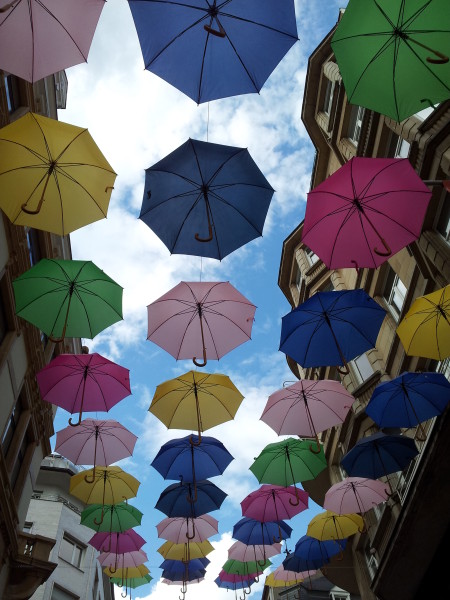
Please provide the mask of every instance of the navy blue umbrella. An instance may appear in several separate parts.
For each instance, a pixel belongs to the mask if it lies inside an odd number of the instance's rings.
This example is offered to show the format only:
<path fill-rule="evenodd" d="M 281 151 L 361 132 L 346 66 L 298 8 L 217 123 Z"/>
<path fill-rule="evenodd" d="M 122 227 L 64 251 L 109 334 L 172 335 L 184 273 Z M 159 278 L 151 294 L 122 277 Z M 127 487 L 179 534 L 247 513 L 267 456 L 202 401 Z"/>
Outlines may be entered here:
<path fill-rule="evenodd" d="M 293 0 L 128 0 L 138 35 L 146 69 L 157 75 L 187 95 L 199 104 L 211 100 L 243 94 L 259 92 L 271 73 L 298 38 Z"/>
<path fill-rule="evenodd" d="M 290 538 L 292 528 L 283 521 L 270 521 L 263 523 L 254 519 L 244 517 L 233 526 L 233 538 L 247 545 L 270 545 L 276 542 Z M 263 563 L 266 560 L 264 555 Z"/>
<path fill-rule="evenodd" d="M 204 575 L 206 566 L 211 562 L 206 558 L 199 558 L 197 559 L 192 559 L 188 561 L 184 561 L 167 559 L 162 562 L 159 566 L 163 571 L 163 577 L 172 580 L 181 580 L 184 576 L 185 581 L 195 578 L 199 578 Z M 196 573 L 203 571 L 203 574 L 198 576 L 197 577 Z M 171 576 L 166 576 L 168 572 Z"/>
<path fill-rule="evenodd" d="M 340 291 L 318 292 L 282 318 L 281 340 L 279 349 L 305 368 L 310 367 L 345 365 L 348 373 L 347 362 L 375 346 L 379 330 L 387 312 L 361 289 Z"/>
<path fill-rule="evenodd" d="M 195 518 L 215 510 L 219 509 L 227 494 L 215 485 L 207 480 L 203 480 L 196 483 L 197 494 L 196 498 L 193 483 L 185 483 L 173 484 L 167 487 L 161 494 L 155 507 L 169 517 L 187 517 Z"/>
<path fill-rule="evenodd" d="M 249 578 L 251 579 L 241 581 L 231 582 L 221 580 L 218 576 L 214 581 L 219 588 L 236 591 L 238 589 L 242 589 L 245 587 L 250 587 L 254 582 L 255 584 L 255 579 Z"/>
<path fill-rule="evenodd" d="M 328 563 L 333 556 L 342 553 L 346 546 L 347 539 L 337 540 L 324 540 L 322 541 L 307 535 L 303 535 L 298 541 L 295 546 L 294 555 L 305 560 L 315 562 L 324 560 Z"/>
<path fill-rule="evenodd" d="M 293 553 L 288 553 L 287 557 L 283 560 L 282 565 L 285 570 L 300 573 L 304 573 L 310 571 L 314 571 L 321 568 L 331 560 L 329 559 L 322 559 L 313 561 L 309 560 L 299 557 Z"/>
<path fill-rule="evenodd" d="M 427 420 L 442 413 L 450 401 L 450 384 L 443 374 L 431 372 L 429 373 L 404 373 L 395 379 L 379 384 L 375 389 L 365 411 L 380 427 L 397 427 L 408 428 L 415 427 Z M 422 430 L 422 439 L 425 434 Z"/>
<path fill-rule="evenodd" d="M 274 191 L 250 155 L 247 149 L 210 143 L 190 139 L 146 171 L 144 197 L 139 218 L 147 224 L 165 244 L 171 253 L 210 257 L 220 260 L 238 248 L 262 234 L 265 219 Z"/>

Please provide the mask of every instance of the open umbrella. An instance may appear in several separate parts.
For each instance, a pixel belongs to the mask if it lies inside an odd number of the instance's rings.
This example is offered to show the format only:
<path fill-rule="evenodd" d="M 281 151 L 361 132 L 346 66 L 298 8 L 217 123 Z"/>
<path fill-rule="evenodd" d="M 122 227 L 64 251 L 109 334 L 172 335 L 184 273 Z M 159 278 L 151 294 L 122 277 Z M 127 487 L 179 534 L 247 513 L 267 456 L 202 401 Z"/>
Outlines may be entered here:
<path fill-rule="evenodd" d="M 137 566 L 112 569 L 109 567 L 104 568 L 103 571 L 108 577 L 114 576 L 122 579 L 123 580 L 127 579 L 131 579 L 139 577 L 143 577 L 149 574 L 150 572 L 147 566 L 143 564 Z"/>
<path fill-rule="evenodd" d="M 85 225 L 106 217 L 110 198 L 116 175 L 87 130 L 33 113 L 29 113 L 0 130 L 0 207 L 14 224 L 36 228 L 63 236 Z M 0 23 L 0 40 L 4 40 Z M 29 5 L 21 0 L 20 5 Z"/>
<path fill-rule="evenodd" d="M 169 559 L 164 560 L 159 566 L 163 571 L 162 576 L 171 579 L 174 577 L 185 579 L 191 578 L 198 578 L 200 572 L 202 577 L 206 571 L 206 566 L 211 562 L 206 558 L 199 558 L 186 561 Z"/>
<path fill-rule="evenodd" d="M 203 542 L 186 541 L 183 543 L 175 543 L 167 541 L 156 550 L 166 559 L 179 560 L 186 561 L 198 558 L 204 558 L 215 549 L 207 539 Z"/>
<path fill-rule="evenodd" d="M 201 442 L 201 433 L 214 426 L 227 421 L 233 419 L 243 399 L 242 395 L 226 375 L 191 371 L 187 373 L 158 385 L 151 403 L 149 410 L 169 428 L 198 430 L 198 441 Z"/>
<path fill-rule="evenodd" d="M 147 541 L 143 538 L 132 529 L 122 532 L 115 532 L 111 533 L 107 532 L 99 532 L 93 535 L 88 543 L 102 553 L 108 553 L 123 554 L 140 550 Z"/>
<path fill-rule="evenodd" d="M 303 437 L 316 437 L 316 450 L 311 446 L 312 451 L 318 453 L 321 447 L 318 438 L 317 433 L 327 429 L 343 422 L 354 401 L 353 397 L 340 382 L 332 380 L 323 380 L 317 381 L 301 380 L 270 395 L 260 419 L 274 429 L 278 435 L 294 434 Z"/>
<path fill-rule="evenodd" d="M 136 567 L 144 564 L 148 559 L 147 555 L 142 549 L 130 552 L 121 554 L 119 559 L 117 553 L 102 553 L 96 558 L 103 567 L 108 567 L 110 570 L 117 569 L 118 564 L 121 569 L 132 567 Z"/>
<path fill-rule="evenodd" d="M 364 522 L 361 516 L 354 514 L 350 514 L 338 515 L 330 511 L 326 511 L 315 516 L 310 522 L 307 528 L 307 535 L 315 538 L 319 540 L 340 540 L 351 536 L 357 533 L 364 531 Z"/>
<path fill-rule="evenodd" d="M 241 503 L 242 515 L 262 522 L 273 521 L 278 521 L 291 518 L 308 508 L 308 495 L 305 491 L 297 489 L 293 487 L 286 487 L 275 485 L 262 485 L 259 489 L 247 495 Z M 301 501 L 297 504 L 297 498 Z M 281 542 L 280 538 L 277 542 Z"/>
<path fill-rule="evenodd" d="M 293 554 L 294 556 L 309 563 L 317 564 L 317 568 L 319 568 L 330 561 L 332 557 L 341 554 L 345 548 L 347 543 L 347 538 L 327 540 L 320 540 L 310 536 L 311 535 L 303 535 L 296 544 Z M 294 566 L 294 561 L 291 562 Z"/>
<path fill-rule="evenodd" d="M 176 359 L 192 359 L 197 366 L 205 366 L 208 358 L 218 360 L 224 355 L 250 338 L 256 307 L 252 304 L 228 282 L 180 282 L 178 285 L 148 306 L 148 339 L 167 351 Z M 203 361 L 197 360 L 198 356 L 202 356 Z"/>
<path fill-rule="evenodd" d="M 280 543 L 276 543 L 269 545 L 261 545 L 257 544 L 247 545 L 237 540 L 228 550 L 228 557 L 242 562 L 253 561 L 260 561 L 277 555 L 281 553 L 282 548 Z"/>
<path fill-rule="evenodd" d="M 343 365 L 347 368 L 341 372 L 346 375 L 349 371 L 347 362 L 374 347 L 381 324 L 387 312 L 362 289 L 338 291 L 318 292 L 282 318 L 280 349 L 304 368 L 322 366 Z"/>
<path fill-rule="evenodd" d="M 94 411 L 107 411 L 124 398 L 131 394 L 129 374 L 129 370 L 96 353 L 90 354 L 62 354 L 56 357 L 35 375 L 38 383 L 42 399 L 63 408 L 72 414 L 78 412 L 80 423 L 83 410 Z M 69 457 L 62 451 L 62 455 Z M 82 462 L 77 464 L 91 464 Z"/>
<path fill-rule="evenodd" d="M 125 588 L 125 592 L 122 592 L 121 596 L 124 598 L 128 595 L 128 590 L 137 588 L 147 584 L 153 579 L 149 573 L 141 577 L 128 578 L 110 577 L 110 582 L 122 588 Z M 130 593 L 130 600 L 131 600 L 131 591 Z"/>
<path fill-rule="evenodd" d="M 243 517 L 233 526 L 233 538 L 247 545 L 271 545 L 276 538 L 280 536 L 284 540 L 288 539 L 293 529 L 283 521 L 269 522 L 263 523 L 254 519 Z M 264 554 L 263 561 L 267 558 Z"/>
<path fill-rule="evenodd" d="M 309 193 L 302 236 L 303 242 L 309 246 L 330 269 L 352 267 L 361 268 L 365 267 L 376 268 L 400 250 L 417 239 L 420 235 L 431 192 L 416 173 L 407 159 L 373 158 L 354 157 Z"/>
<path fill-rule="evenodd" d="M 190 483 L 182 483 L 170 485 L 162 492 L 155 506 L 155 508 L 161 511 L 169 517 L 176 517 L 195 518 L 215 510 L 219 509 L 227 494 L 208 480 L 197 481 L 197 495 L 195 499 L 193 485 Z"/>
<path fill-rule="evenodd" d="M 286 558 L 283 560 L 282 564 L 285 570 L 308 573 L 309 572 L 313 573 L 316 570 L 321 568 L 331 560 L 324 558 L 316 560 L 310 560 L 300 557 L 293 553 L 288 553 Z"/>
<path fill-rule="evenodd" d="M 351 0 L 342 17 L 332 40 L 332 48 L 337 60 L 349 102 L 360 105 L 400 121 L 426 107 L 426 99 L 435 104 L 450 97 L 450 74 L 448 58 L 443 52 L 448 52 L 448 36 L 450 32 L 448 21 L 444 16 L 448 8 L 447 0 L 420 0 L 413 2 L 402 0 L 372 0 L 362 3 L 357 0 Z"/>
<path fill-rule="evenodd" d="M 288 579 L 286 578 L 292 576 L 292 571 L 285 571 L 286 574 L 283 578 L 280 574 L 280 571 L 276 570 L 276 571 L 269 573 L 265 580 L 264 585 L 272 588 L 280 587 L 285 588 L 293 586 L 301 582 L 304 578 L 308 576 L 303 573 L 299 573 L 298 576 L 292 579 Z M 314 572 L 310 573 L 314 575 Z"/>
<path fill-rule="evenodd" d="M 397 328 L 397 333 L 408 355 L 426 357 L 441 361 L 450 356 L 450 285 L 431 293 L 418 298 L 414 301 L 409 310 Z"/>
<path fill-rule="evenodd" d="M 164 519 L 156 525 L 159 538 L 165 539 L 178 544 L 186 542 L 187 539 L 197 542 L 202 542 L 218 533 L 218 521 L 209 515 L 205 514 L 194 519 L 187 517 L 169 517 Z"/>
<path fill-rule="evenodd" d="M 247 149 L 227 146 L 189 139 L 184 144 L 160 161 L 146 170 L 144 198 L 139 217 L 156 233 L 172 253 L 216 258 L 220 260 L 238 248 L 262 234 L 263 226 L 274 191 L 251 157 Z"/>
<path fill-rule="evenodd" d="M 384 502 L 388 499 L 388 491 L 385 484 L 381 481 L 358 477 L 349 477 L 335 484 L 326 492 L 323 507 L 339 515 L 353 513 L 363 513 L 373 508 L 377 505 Z"/>
<path fill-rule="evenodd" d="M 294 0 L 270 0 L 262 3 L 258 0 L 241 0 L 230 2 L 226 0 L 159 0 L 129 0 L 143 55 L 145 68 L 162 78 L 198 103 L 243 94 L 259 92 L 269 76 L 297 39 L 297 31 L 294 4 Z"/>
<path fill-rule="evenodd" d="M 259 575 L 266 569 L 272 565 L 271 561 L 266 559 L 265 561 L 241 561 L 234 559 L 228 559 L 222 566 L 222 570 L 229 575 L 238 575 L 255 579 L 255 582 L 259 582 Z M 227 580 L 226 576 L 222 575 L 222 579 Z"/>
<path fill-rule="evenodd" d="M 121 502 L 117 504 L 106 505 L 104 508 L 102 504 L 93 504 L 86 507 L 81 514 L 81 524 L 98 532 L 123 532 L 140 525 L 142 519 L 143 513 L 135 507 L 125 502 Z M 102 511 L 105 513 L 105 519 L 101 520 Z"/>
<path fill-rule="evenodd" d="M 122 319 L 122 298 L 123 288 L 90 261 L 43 259 L 19 277 L 13 283 L 17 315 L 34 324 L 54 341 L 61 341 L 65 336 L 72 337 L 94 338 L 103 329 Z M 59 339 L 53 337 L 58 335 Z"/>

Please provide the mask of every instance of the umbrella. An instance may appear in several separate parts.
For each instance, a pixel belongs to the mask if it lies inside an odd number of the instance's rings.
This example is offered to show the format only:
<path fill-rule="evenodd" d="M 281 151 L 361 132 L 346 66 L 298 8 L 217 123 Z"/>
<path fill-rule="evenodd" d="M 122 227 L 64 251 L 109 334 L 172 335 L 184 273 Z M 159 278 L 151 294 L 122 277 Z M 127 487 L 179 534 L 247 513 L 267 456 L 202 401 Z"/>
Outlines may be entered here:
<path fill-rule="evenodd" d="M 148 339 L 161 347 L 178 360 L 191 358 L 196 366 L 205 366 L 208 359 L 218 360 L 234 348 L 249 340 L 256 308 L 228 282 L 180 282 L 177 286 L 148 306 Z M 203 357 L 203 362 L 197 359 L 198 355 Z"/>
<path fill-rule="evenodd" d="M 241 503 L 242 511 L 243 516 L 251 518 L 262 522 L 273 521 L 279 521 L 283 519 L 290 519 L 308 508 L 308 495 L 305 491 L 297 489 L 293 487 L 284 487 L 276 485 L 262 485 L 259 489 L 247 495 Z M 281 537 L 275 542 L 281 542 Z M 300 498 L 300 502 L 296 501 Z"/>
<path fill-rule="evenodd" d="M 278 537 L 284 540 L 288 539 L 293 529 L 283 521 L 267 522 L 263 523 L 259 521 L 244 517 L 233 526 L 233 538 L 247 545 L 270 545 Z M 263 561 L 266 561 L 265 552 L 263 556 Z"/>
<path fill-rule="evenodd" d="M 105 328 L 122 319 L 122 288 L 90 261 L 43 259 L 13 282 L 16 307 L 16 314 L 35 325 L 54 341 L 59 341 L 65 337 L 80 337 L 92 339 Z M 56 340 L 53 336 L 59 336 L 60 339 Z"/>
<path fill-rule="evenodd" d="M 242 395 L 226 375 L 202 373 L 192 371 L 158 385 L 149 410 L 169 428 L 185 429 L 198 431 L 198 440 L 200 441 L 202 432 L 214 426 L 227 421 L 233 419 L 243 399 Z"/>
<path fill-rule="evenodd" d="M 79 422 L 81 419 L 83 408 L 92 411 L 107 411 L 124 398 L 131 394 L 129 375 L 129 370 L 96 353 L 91 354 L 62 354 L 56 357 L 35 375 L 38 383 L 42 399 L 63 408 L 71 413 L 79 412 Z"/>
<path fill-rule="evenodd" d="M 356 442 L 355 446 L 342 458 L 341 465 L 350 476 L 371 478 L 376 479 L 383 476 L 387 476 L 392 473 L 401 471 L 408 466 L 418 453 L 416 445 L 413 439 L 400 435 L 387 435 L 378 431 L 378 433 L 364 437 Z"/>
<path fill-rule="evenodd" d="M 123 532 L 140 525 L 142 519 L 143 513 L 133 506 L 125 502 L 120 502 L 122 503 L 107 505 L 104 507 L 100 504 L 93 504 L 84 509 L 81 514 L 81 524 L 98 532 Z M 101 520 L 102 511 L 107 514 L 105 519 Z"/>
<path fill-rule="evenodd" d="M 94 534 L 88 543 L 99 551 L 105 553 L 123 554 L 140 550 L 146 542 L 143 538 L 132 529 L 130 529 L 124 532 L 112 532 L 114 533 L 100 532 Z"/>
<path fill-rule="evenodd" d="M 158 537 L 168 540 L 175 543 L 183 543 L 188 539 L 197 542 L 202 542 L 218 533 L 218 521 L 209 515 L 205 514 L 192 520 L 188 517 L 180 517 L 164 518 L 157 526 Z"/>
<path fill-rule="evenodd" d="M 188 585 L 202 583 L 200 582 L 204 581 L 204 577 L 201 578 L 188 581 L 179 580 L 181 581 L 174 581 L 167 579 L 162 579 L 162 583 L 166 584 L 167 585 Z"/>
<path fill-rule="evenodd" d="M 227 494 L 208 480 L 197 481 L 197 496 L 194 502 L 194 496 L 193 485 L 190 483 L 185 483 L 173 484 L 167 487 L 161 494 L 155 507 L 169 517 L 186 517 L 195 518 L 215 510 L 219 509 Z"/>
<path fill-rule="evenodd" d="M 330 559 L 323 558 L 319 560 L 314 560 L 314 561 L 302 558 L 293 553 L 288 553 L 287 557 L 283 560 L 282 564 L 285 569 L 296 572 L 312 573 L 316 570 L 321 568 L 328 563 Z"/>
<path fill-rule="evenodd" d="M 145 68 L 163 79 L 194 100 L 198 104 L 221 98 L 259 92 L 271 73 L 298 38 L 293 0 L 284 1 L 282 5 L 276 0 L 261 2 L 257 0 L 234 2 L 223 0 L 206 0 L 154 1 L 128 0 L 143 53 Z"/>
<path fill-rule="evenodd" d="M 109 577 L 114 576 L 122 579 L 123 580 L 127 579 L 131 579 L 139 577 L 143 577 L 149 574 L 149 569 L 145 565 L 141 564 L 141 565 L 133 567 L 128 567 L 113 569 L 107 567 L 103 569 L 104 573 Z"/>
<path fill-rule="evenodd" d="M 110 198 L 116 175 L 87 130 L 33 113 L 28 113 L 18 120 L 1 129 L 0 136 L 0 183 L 1 197 L 0 206 L 14 225 L 27 226 L 64 236 L 85 225 L 106 217 Z M 2 28 L 0 22 L 0 40 L 2 40 Z M 21 0 L 20 5 L 28 4 Z"/>
<path fill-rule="evenodd" d="M 153 578 L 148 574 L 142 577 L 128 578 L 110 577 L 110 582 L 119 586 L 120 587 L 125 587 L 126 592 L 127 590 L 129 588 L 134 589 L 141 586 L 145 585 L 150 582 Z M 125 593 L 125 596 L 121 595 L 126 598 L 127 593 Z"/>
<path fill-rule="evenodd" d="M 182 563 L 182 561 L 166 561 L 174 564 L 174 562 L 187 565 L 183 571 L 181 566 L 177 569 L 173 571 L 166 569 L 163 570 L 162 575 L 163 578 L 173 582 L 180 580 L 184 582 L 185 586 L 189 582 L 195 581 L 200 579 L 204 579 L 206 572 L 206 568 L 198 568 L 198 565 L 191 568 L 187 568 L 189 563 Z"/>
<path fill-rule="evenodd" d="M 279 442 L 268 444 L 249 468 L 257 478 L 259 482 L 275 484 L 275 485 L 287 487 L 293 484 L 296 495 L 296 501 L 289 497 L 288 502 L 293 506 L 300 505 L 301 497 L 294 483 L 313 479 L 327 467 L 325 456 L 322 448 L 320 453 L 310 453 L 310 443 L 304 440 L 289 438 Z"/>
<path fill-rule="evenodd" d="M 364 522 L 361 516 L 354 514 L 350 514 L 338 515 L 330 511 L 326 511 L 315 516 L 310 522 L 307 528 L 307 535 L 315 538 L 319 540 L 340 540 L 351 536 L 359 532 L 364 532 Z"/>
<path fill-rule="evenodd" d="M 168 559 L 164 560 L 159 566 L 163 571 L 162 577 L 170 579 L 174 576 L 178 578 L 192 578 L 197 579 L 198 577 L 197 573 L 201 573 L 201 577 L 206 573 L 206 566 L 211 562 L 206 558 L 199 558 L 187 561 Z"/>
<path fill-rule="evenodd" d="M 182 543 L 175 543 L 168 541 L 161 545 L 157 550 L 165 559 L 169 559 L 187 561 L 192 559 L 203 558 L 215 549 L 207 539 L 203 542 L 195 542 L 191 541 Z"/>
<path fill-rule="evenodd" d="M 365 411 L 379 427 L 400 427 L 409 428 L 417 426 L 422 430 L 422 442 L 425 438 L 425 432 L 420 424 L 425 421 L 442 413 L 450 401 L 450 383 L 443 374 L 432 372 L 428 373 L 404 373 L 395 379 L 381 383 L 375 389 Z"/>
<path fill-rule="evenodd" d="M 228 550 L 228 557 L 242 562 L 255 561 L 261 561 L 265 558 L 270 558 L 281 553 L 281 543 L 276 543 L 269 545 L 247 545 L 237 540 Z"/>
<path fill-rule="evenodd" d="M 237 574 L 229 573 L 222 569 L 219 573 L 219 579 L 224 582 L 233 583 L 245 582 L 253 579 L 256 583 L 258 578 L 253 576 L 256 574 Z"/>
<path fill-rule="evenodd" d="M 324 503 L 324 508 L 339 515 L 353 513 L 364 513 L 388 499 L 388 490 L 383 482 L 366 478 L 354 477 L 350 477 L 333 485 L 326 493 Z"/>
<path fill-rule="evenodd" d="M 280 573 L 275 573 L 275 571 L 270 573 L 265 580 L 264 585 L 272 588 L 279 587 L 285 588 L 293 586 L 297 584 L 302 581 L 305 577 L 298 577 L 290 580 L 286 579 L 287 575 L 292 573 L 292 571 L 285 571 L 286 575 L 284 578 L 280 577 Z M 303 573 L 300 575 L 304 575 Z"/>
<path fill-rule="evenodd" d="M 317 433 L 327 429 L 343 422 L 354 401 L 353 397 L 340 382 L 332 380 L 323 380 L 317 381 L 301 380 L 270 395 L 260 419 L 274 429 L 278 435 L 292 434 L 302 436 L 316 438 L 317 448 L 310 447 L 312 451 L 318 453 L 321 447 L 318 438 Z"/>
<path fill-rule="evenodd" d="M 107 466 L 121 459 L 131 456 L 133 452 L 137 437 L 117 421 L 113 420 L 102 420 L 86 419 L 78 423 L 79 427 L 74 430 L 72 425 L 57 432 L 55 450 L 76 464 L 93 464 L 93 474 L 91 480 L 86 479 L 87 482 L 93 482 L 95 477 L 95 470 L 97 465 Z"/>
<path fill-rule="evenodd" d="M 363 267 L 376 268 L 397 252 L 417 239 L 420 235 L 431 192 L 416 173 L 407 159 L 375 158 L 354 157 L 309 193 L 302 236 L 302 241 L 310 247 L 330 269 L 353 267 Z"/>
<path fill-rule="evenodd" d="M 232 582 L 227 580 L 222 579 L 220 573 L 219 576 L 214 580 L 217 586 L 224 589 L 236 591 L 238 589 L 242 589 L 246 587 L 250 587 L 255 582 L 255 578 L 245 578 L 241 580 L 237 580 Z"/>
<path fill-rule="evenodd" d="M 262 235 L 263 226 L 274 191 L 245 148 L 238 148 L 189 139 L 184 144 L 160 161 L 146 170 L 144 197 L 139 217 L 158 235 L 172 253 L 216 258 L 220 260 L 248 242 Z"/>
<path fill-rule="evenodd" d="M 332 557 L 343 553 L 347 543 L 347 539 L 345 538 L 340 539 L 322 540 L 317 539 L 308 535 L 303 535 L 296 544 L 293 555 L 297 558 L 310 563 L 317 564 L 317 568 L 319 568 L 330 561 Z"/>
<path fill-rule="evenodd" d="M 250 578 L 254 578 L 255 582 L 259 582 L 259 575 L 272 564 L 270 560 L 260 561 L 240 561 L 233 559 L 229 559 L 222 565 L 222 570 L 229 575 L 238 575 Z M 225 581 L 228 579 L 224 576 L 221 576 Z"/>
<path fill-rule="evenodd" d="M 271 574 L 275 581 L 285 581 L 286 583 L 290 581 L 295 583 L 300 583 L 304 578 L 308 576 L 308 575 L 302 572 L 298 572 L 287 570 L 281 565 L 275 569 Z"/>
<path fill-rule="evenodd" d="M 349 372 L 347 362 L 375 346 L 379 330 L 387 312 L 361 289 L 340 291 L 318 292 L 282 318 L 280 349 L 304 368 L 311 367 L 342 365 L 346 366 L 346 371 L 339 371 L 344 375 Z"/>
<path fill-rule="evenodd" d="M 397 333 L 408 355 L 426 357 L 441 361 L 450 356 L 450 284 L 446 287 L 424 296 L 417 298 L 397 328 Z"/>
<path fill-rule="evenodd" d="M 360 105 L 390 117 L 399 122 L 424 108 L 425 97 L 436 103 L 448 99 L 450 91 L 450 81 L 448 57 L 441 53 L 448 48 L 448 21 L 444 18 L 448 8 L 446 0 L 407 2 L 403 0 L 372 0 L 362 3 L 356 0 L 351 0 L 332 39 L 332 48 L 337 60 L 349 102 Z"/>
<path fill-rule="evenodd" d="M 147 554 L 142 550 L 131 551 L 120 555 L 119 563 L 122 569 L 130 567 L 136 567 L 141 565 L 148 560 Z M 117 553 L 102 553 L 96 558 L 103 567 L 109 567 L 110 570 L 117 569 L 118 557 Z"/>

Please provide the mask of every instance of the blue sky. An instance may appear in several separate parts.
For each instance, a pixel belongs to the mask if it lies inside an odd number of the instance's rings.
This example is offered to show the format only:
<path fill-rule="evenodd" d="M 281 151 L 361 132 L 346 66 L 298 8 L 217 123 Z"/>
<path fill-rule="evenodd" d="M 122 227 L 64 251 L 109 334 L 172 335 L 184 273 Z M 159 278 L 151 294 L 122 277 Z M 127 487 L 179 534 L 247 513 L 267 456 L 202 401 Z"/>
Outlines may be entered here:
<path fill-rule="evenodd" d="M 147 340 L 147 305 L 181 281 L 209 280 L 228 280 L 257 307 L 251 340 L 217 361 L 208 361 L 207 372 L 227 373 L 245 397 L 234 421 L 208 430 L 206 434 L 219 438 L 235 458 L 223 476 L 212 480 L 228 494 L 221 510 L 211 514 L 219 520 L 220 534 L 211 540 L 216 549 L 210 556 L 206 582 L 189 590 L 187 597 L 227 599 L 227 591 L 218 589 L 213 582 L 227 556 L 233 524 L 242 517 L 239 502 L 259 484 L 248 468 L 266 444 L 278 440 L 276 433 L 259 420 L 269 394 L 294 378 L 287 367 L 284 354 L 278 352 L 281 318 L 290 309 L 277 284 L 282 242 L 303 218 L 314 152 L 300 118 L 307 57 L 336 22 L 340 3 L 333 0 L 297 1 L 296 9 L 300 42 L 294 46 L 269 79 L 259 95 L 241 96 L 209 103 L 209 142 L 249 148 L 250 153 L 276 192 L 265 224 L 264 235 L 221 261 L 169 254 L 162 242 L 137 218 L 142 200 L 145 168 L 155 163 L 190 138 L 206 140 L 208 105 L 198 105 L 156 76 L 144 70 L 142 56 L 127 1 L 109 0 L 104 8 L 87 63 L 68 69 L 69 89 L 66 109 L 59 112 L 59 120 L 87 127 L 118 175 L 107 218 L 70 235 L 74 259 L 90 259 L 124 287 L 124 320 L 84 343 L 91 349 L 129 368 L 133 394 L 106 414 L 96 416 L 117 419 L 139 437 L 133 457 L 118 464 L 143 482 L 133 504 L 144 512 L 143 526 L 137 530 L 147 541 L 148 564 L 155 581 L 135 591 L 133 597 L 150 600 L 179 598 L 179 588 L 158 583 L 162 558 L 155 550 L 164 542 L 157 538 L 155 525 L 166 516 L 153 508 L 162 490 L 170 484 L 149 466 L 161 445 L 171 439 L 184 436 L 187 431 L 167 430 L 148 410 L 156 385 L 194 367 L 190 361 L 177 361 Z M 288 547 L 292 548 L 318 509 L 313 507 L 289 523 L 295 529 Z M 58 410 L 54 430 L 66 427 L 68 413 Z M 259 597 L 263 582 L 253 587 L 251 597 Z M 281 556 L 274 559 L 275 567 L 283 560 Z"/>

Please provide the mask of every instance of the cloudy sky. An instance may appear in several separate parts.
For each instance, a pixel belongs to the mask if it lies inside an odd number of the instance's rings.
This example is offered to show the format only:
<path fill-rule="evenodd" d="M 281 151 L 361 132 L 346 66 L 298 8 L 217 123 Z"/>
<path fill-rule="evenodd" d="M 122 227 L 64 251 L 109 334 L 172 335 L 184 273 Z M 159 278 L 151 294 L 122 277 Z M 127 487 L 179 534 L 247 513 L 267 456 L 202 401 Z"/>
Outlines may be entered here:
<path fill-rule="evenodd" d="M 70 235 L 74 259 L 90 259 L 124 287 L 124 319 L 85 344 L 129 369 L 133 394 L 111 410 L 108 417 L 119 420 L 139 437 L 134 456 L 119 464 L 143 483 L 133 504 L 144 512 L 143 526 L 137 530 L 145 539 L 153 583 L 135 591 L 133 597 L 150 600 L 179 598 L 179 588 L 159 583 L 161 556 L 155 551 L 164 541 L 157 538 L 155 525 L 166 516 L 153 508 L 162 490 L 170 484 L 149 466 L 161 445 L 170 439 L 186 435 L 187 431 L 169 430 L 147 411 L 157 384 L 193 369 L 191 361 L 178 361 L 147 340 L 147 305 L 181 281 L 228 280 L 257 307 L 251 340 L 219 360 L 207 363 L 206 371 L 227 373 L 245 397 L 234 421 L 213 428 L 206 433 L 220 439 L 235 458 L 223 476 L 213 479 L 228 495 L 220 510 L 212 514 L 219 520 L 220 534 L 211 540 L 215 547 L 205 582 L 188 591 L 187 598 L 195 594 L 196 600 L 230 598 L 225 590 L 219 590 L 213 582 L 227 556 L 233 524 L 241 518 L 240 500 L 260 486 L 248 468 L 266 444 L 279 440 L 276 434 L 259 419 L 269 395 L 293 377 L 282 353 L 278 352 L 281 318 L 290 308 L 277 285 L 282 242 L 303 218 L 314 152 L 300 118 L 307 57 L 337 21 L 339 7 L 347 3 L 334 0 L 295 1 L 300 42 L 296 43 L 266 83 L 261 93 L 221 100 L 198 106 L 177 90 L 145 69 L 129 6 L 125 0 L 107 0 L 87 63 L 67 70 L 69 82 L 67 108 L 59 113 L 60 120 L 87 128 L 118 175 L 107 218 Z M 190 138 L 247 148 L 275 191 L 262 236 L 220 261 L 170 254 L 166 247 L 138 217 L 143 196 L 144 170 Z M 294 529 L 289 548 L 305 533 L 307 524 L 319 508 L 314 506 L 289 522 Z M 55 431 L 67 425 L 68 414 L 58 410 Z M 259 597 L 265 577 L 253 589 L 251 597 Z M 283 557 L 275 557 L 274 564 L 278 567 Z"/>

